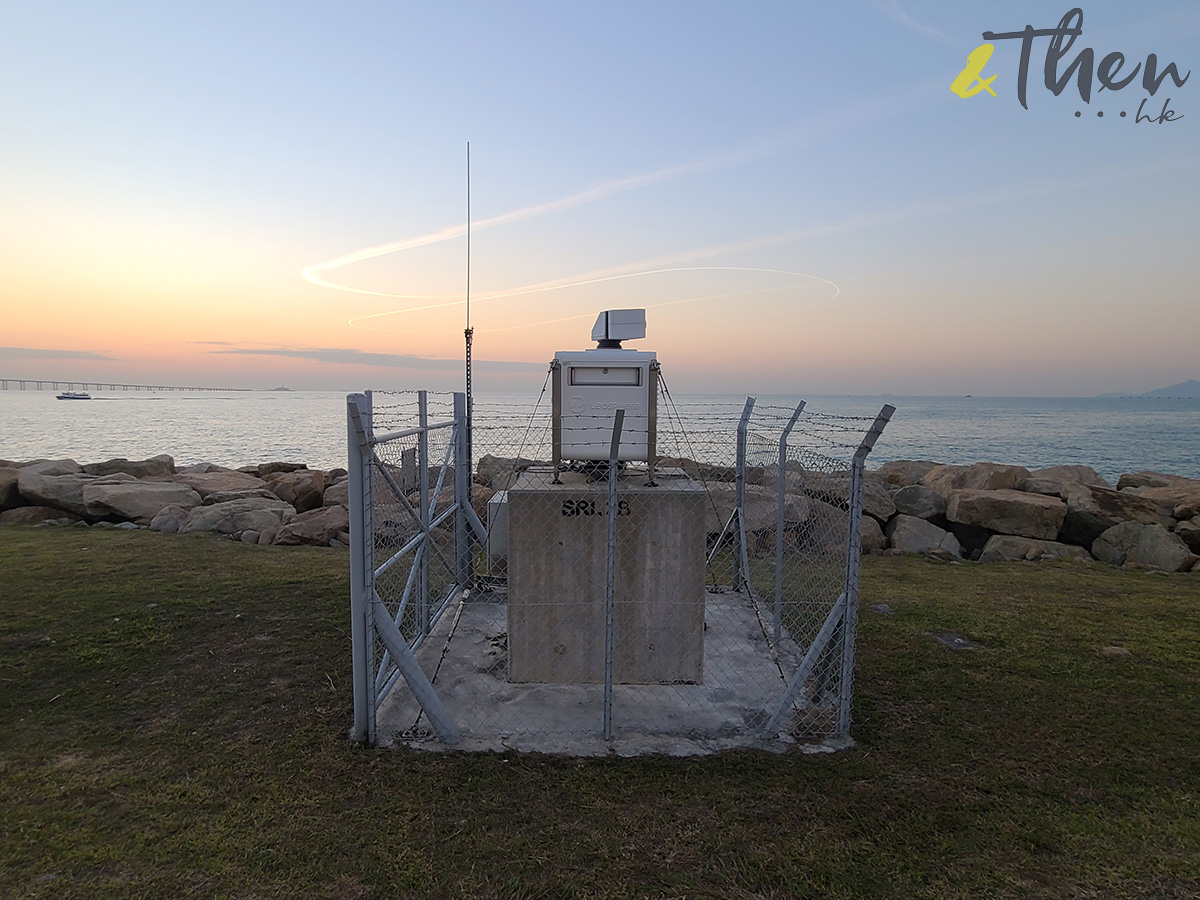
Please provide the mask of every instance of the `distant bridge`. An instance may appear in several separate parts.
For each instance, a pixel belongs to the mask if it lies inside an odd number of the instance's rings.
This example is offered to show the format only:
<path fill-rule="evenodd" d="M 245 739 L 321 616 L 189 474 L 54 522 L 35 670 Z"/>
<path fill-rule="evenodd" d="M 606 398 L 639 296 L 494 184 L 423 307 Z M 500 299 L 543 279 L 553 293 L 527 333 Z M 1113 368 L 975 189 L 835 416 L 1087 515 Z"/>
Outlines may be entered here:
<path fill-rule="evenodd" d="M 248 391 L 253 389 L 243 388 L 155 385 L 92 381 L 72 381 L 40 379 L 0 378 L 0 390 L 57 390 L 137 391 Z"/>

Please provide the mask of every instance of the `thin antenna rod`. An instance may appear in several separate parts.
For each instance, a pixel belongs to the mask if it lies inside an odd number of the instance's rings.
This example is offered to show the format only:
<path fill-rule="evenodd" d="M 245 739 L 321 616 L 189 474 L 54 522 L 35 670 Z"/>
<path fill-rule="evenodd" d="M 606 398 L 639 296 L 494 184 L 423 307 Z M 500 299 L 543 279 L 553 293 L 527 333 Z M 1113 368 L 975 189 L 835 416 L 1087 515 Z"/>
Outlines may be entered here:
<path fill-rule="evenodd" d="M 465 461 L 469 472 L 473 470 L 472 424 L 473 412 L 472 381 L 472 353 L 473 331 L 470 321 L 471 228 L 471 198 L 470 149 L 468 140 L 466 144 L 466 271 L 466 320 L 464 332 L 465 348 L 466 452 L 467 457 Z"/>
<path fill-rule="evenodd" d="M 470 319 L 470 280 L 471 270 L 470 266 L 471 248 L 471 185 L 469 140 L 466 144 L 466 328 L 469 332 L 471 328 Z"/>

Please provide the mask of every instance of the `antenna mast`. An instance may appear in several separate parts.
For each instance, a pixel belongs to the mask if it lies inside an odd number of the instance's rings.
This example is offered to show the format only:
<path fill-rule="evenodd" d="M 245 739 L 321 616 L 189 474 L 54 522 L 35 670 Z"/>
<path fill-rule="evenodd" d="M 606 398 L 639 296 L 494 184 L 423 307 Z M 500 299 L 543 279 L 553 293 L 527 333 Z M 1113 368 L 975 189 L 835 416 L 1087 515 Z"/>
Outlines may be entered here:
<path fill-rule="evenodd" d="M 466 144 L 466 198 L 467 204 L 466 217 L 466 319 L 464 332 L 465 346 L 466 439 L 468 474 L 473 470 L 472 428 L 473 401 L 472 396 L 472 353 L 473 331 L 470 320 L 470 290 L 471 220 L 471 198 L 470 155 L 469 140 Z"/>

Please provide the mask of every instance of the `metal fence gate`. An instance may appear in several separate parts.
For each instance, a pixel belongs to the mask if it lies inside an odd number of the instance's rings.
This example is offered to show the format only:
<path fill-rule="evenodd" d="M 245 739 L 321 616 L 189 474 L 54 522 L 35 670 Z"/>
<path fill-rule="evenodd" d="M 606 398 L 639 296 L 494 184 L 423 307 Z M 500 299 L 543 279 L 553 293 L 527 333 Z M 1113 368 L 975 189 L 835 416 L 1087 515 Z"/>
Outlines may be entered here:
<path fill-rule="evenodd" d="M 894 410 L 886 405 L 875 419 L 821 415 L 798 405 L 699 403 L 677 405 L 662 388 L 654 465 L 616 462 L 624 424 L 619 410 L 597 422 L 612 433 L 611 459 L 558 468 L 552 465 L 550 404 L 498 400 L 476 406 L 469 436 L 465 396 L 422 392 L 358 394 L 348 397 L 355 738 L 369 743 L 579 753 L 708 752 L 736 746 L 774 746 L 843 740 L 849 736 L 865 458 Z"/>

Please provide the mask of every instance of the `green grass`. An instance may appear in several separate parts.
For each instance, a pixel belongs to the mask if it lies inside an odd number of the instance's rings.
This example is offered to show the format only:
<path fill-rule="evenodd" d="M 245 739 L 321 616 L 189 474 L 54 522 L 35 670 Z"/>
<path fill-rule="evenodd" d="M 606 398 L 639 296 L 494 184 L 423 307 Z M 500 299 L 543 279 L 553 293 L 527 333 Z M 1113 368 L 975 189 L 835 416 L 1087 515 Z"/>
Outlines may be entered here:
<path fill-rule="evenodd" d="M 853 749 L 834 755 L 736 753 L 704 759 L 590 759 L 370 750 L 347 742 L 350 714 L 347 555 L 327 549 L 247 546 L 203 535 L 174 536 L 71 528 L 0 528 L 0 897 L 394 898 L 399 897 L 1196 897 L 1200 887 L 1200 578 L 1064 564 L 949 565 L 918 557 L 865 560 Z M 953 652 L 928 635 L 952 630 L 981 644 L 975 651 Z M 879 616 L 868 605 L 887 602 L 895 614 Z M 1128 658 L 1103 655 L 1113 645 L 1129 649 Z"/>

